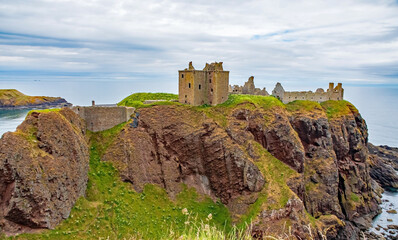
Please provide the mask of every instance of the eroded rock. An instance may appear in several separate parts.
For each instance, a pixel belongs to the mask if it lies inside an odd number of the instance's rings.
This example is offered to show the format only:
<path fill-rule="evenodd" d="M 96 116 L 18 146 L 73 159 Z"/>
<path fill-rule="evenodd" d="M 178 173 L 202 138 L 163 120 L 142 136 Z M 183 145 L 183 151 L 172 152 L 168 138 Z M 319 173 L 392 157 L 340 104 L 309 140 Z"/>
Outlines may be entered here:
<path fill-rule="evenodd" d="M 85 132 L 84 125 L 81 119 L 68 109 L 63 109 L 58 112 L 39 113 L 35 112 L 29 115 L 26 119 L 18 128 L 16 132 L 5 133 L 0 141 L 0 226 L 6 234 L 14 234 L 24 232 L 31 232 L 44 228 L 53 228 L 62 220 L 68 217 L 71 209 L 79 197 L 84 195 L 86 189 L 89 158 L 88 147 L 84 136 Z"/>

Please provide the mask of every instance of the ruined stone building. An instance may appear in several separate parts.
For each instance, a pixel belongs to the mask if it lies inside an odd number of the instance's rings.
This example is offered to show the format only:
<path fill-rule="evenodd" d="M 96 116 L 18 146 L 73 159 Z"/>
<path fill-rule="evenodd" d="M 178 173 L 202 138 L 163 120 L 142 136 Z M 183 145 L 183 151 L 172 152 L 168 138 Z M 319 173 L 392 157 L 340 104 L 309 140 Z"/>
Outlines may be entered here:
<path fill-rule="evenodd" d="M 333 83 L 329 83 L 329 87 L 326 92 L 322 88 L 318 88 L 315 92 L 309 91 L 295 91 L 289 92 L 285 91 L 281 84 L 277 83 L 273 91 L 272 90 L 272 95 L 280 99 L 284 103 L 288 103 L 297 100 L 306 100 L 319 102 L 323 102 L 329 100 L 343 100 L 344 89 L 342 87 L 342 83 L 338 83 L 338 84 L 335 88 Z"/>
<path fill-rule="evenodd" d="M 87 129 L 93 132 L 103 131 L 111 128 L 119 124 L 130 120 L 131 115 L 135 112 L 135 107 L 128 107 L 112 105 L 95 105 L 93 100 L 93 106 L 75 106 L 70 108 L 83 119 L 85 120 L 86 126 Z"/>
<path fill-rule="evenodd" d="M 206 63 L 206 65 L 203 70 L 196 70 L 193 66 L 191 61 L 189 64 L 189 68 L 184 70 L 179 70 L 179 102 L 196 106 L 205 104 L 214 105 L 220 104 L 224 102 L 228 99 L 229 71 L 224 71 L 223 69 L 222 62 L 215 62 L 210 64 Z"/>
<path fill-rule="evenodd" d="M 260 95 L 267 96 L 269 95 L 265 88 L 261 89 L 260 88 L 256 88 L 254 82 L 254 77 L 252 76 L 247 80 L 249 81 L 245 82 L 244 86 L 235 85 L 233 86 L 229 85 L 229 93 L 232 94 L 241 94 Z"/>

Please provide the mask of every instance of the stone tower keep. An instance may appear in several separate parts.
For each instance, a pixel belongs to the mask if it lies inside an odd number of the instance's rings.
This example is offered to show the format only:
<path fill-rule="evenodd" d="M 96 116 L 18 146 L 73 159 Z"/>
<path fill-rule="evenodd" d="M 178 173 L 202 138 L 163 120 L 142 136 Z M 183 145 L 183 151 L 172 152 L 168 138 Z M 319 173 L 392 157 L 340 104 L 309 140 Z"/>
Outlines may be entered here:
<path fill-rule="evenodd" d="M 224 71 L 223 69 L 222 62 L 215 62 L 210 64 L 206 63 L 206 65 L 203 70 L 196 70 L 193 66 L 191 61 L 188 68 L 184 70 L 179 70 L 179 102 L 196 106 L 205 104 L 214 105 L 220 104 L 224 102 L 228 99 L 229 71 Z"/>

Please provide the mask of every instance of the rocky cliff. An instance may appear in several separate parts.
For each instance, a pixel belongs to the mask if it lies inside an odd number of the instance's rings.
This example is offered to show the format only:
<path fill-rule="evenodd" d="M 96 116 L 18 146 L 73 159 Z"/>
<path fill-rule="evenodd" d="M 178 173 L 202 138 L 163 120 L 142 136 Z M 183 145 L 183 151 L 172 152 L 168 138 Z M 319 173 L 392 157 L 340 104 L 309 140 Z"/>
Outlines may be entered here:
<path fill-rule="evenodd" d="M 55 108 L 59 108 L 68 106 L 72 106 L 65 99 L 58 97 L 33 96 L 28 96 L 14 89 L 0 89 L 0 109 L 30 109 L 34 108 L 36 109 Z"/>
<path fill-rule="evenodd" d="M 386 146 L 375 146 L 369 142 L 368 147 L 369 151 L 371 154 L 370 159 L 371 159 L 370 163 L 371 169 L 370 173 L 373 178 L 384 188 L 390 190 L 394 190 L 398 189 L 398 176 L 395 171 L 398 171 L 398 149 Z"/>
<path fill-rule="evenodd" d="M 105 145 L 98 141 L 91 149 L 101 148 L 98 156 L 105 164 L 110 162 L 118 171 L 122 180 L 130 184 L 138 193 L 144 190 L 146 184 L 155 184 L 165 189 L 173 200 L 186 186 L 195 188 L 197 192 L 208 195 L 214 200 L 218 199 L 227 206 L 232 216 L 232 221 L 239 226 L 252 223 L 252 235 L 259 239 L 265 236 L 286 237 L 308 239 L 359 239 L 360 232 L 368 228 L 372 218 L 379 213 L 379 185 L 370 178 L 372 160 L 367 145 L 367 125 L 353 105 L 345 101 L 328 101 L 321 104 L 307 101 L 296 101 L 285 105 L 274 97 L 231 95 L 228 101 L 215 107 L 195 107 L 178 104 L 155 106 L 139 108 L 138 126 L 131 123 L 117 127 Z M 15 133 L 5 133 L 0 143 L 0 194 L 0 217 L 3 230 L 9 233 L 44 228 L 52 228 L 68 215 L 76 199 L 84 194 L 87 180 L 88 158 L 88 149 L 84 136 L 83 122 L 69 110 L 64 109 L 58 112 L 32 113 Z M 92 176 L 103 175 L 104 171 L 98 171 Z"/>
<path fill-rule="evenodd" d="M 12 234 L 24 232 L 33 232 L 45 228 L 53 228 L 69 215 L 70 211 L 77 199 L 85 193 L 89 160 L 88 147 L 86 142 L 84 124 L 80 118 L 69 109 L 63 109 L 57 112 L 31 112 L 26 119 L 18 128 L 16 132 L 9 132 L 4 134 L 0 141 L 0 229 L 7 234 Z"/>
<path fill-rule="evenodd" d="M 368 161 L 369 157 L 367 146 L 367 125 L 353 105 L 345 101 L 329 101 L 320 105 L 314 102 L 298 101 L 285 106 L 270 98 L 263 98 L 258 101 L 243 100 L 238 96 L 239 101 L 231 102 L 211 108 L 190 108 L 183 106 L 161 106 L 140 109 L 139 128 L 125 127 L 103 157 L 103 160 L 113 162 L 119 170 L 123 179 L 131 183 L 139 192 L 144 183 L 155 183 L 167 189 L 172 195 L 179 190 L 179 183 L 195 186 L 198 191 L 219 198 L 229 206 L 237 222 L 253 203 L 260 206 L 254 217 L 256 234 L 282 234 L 281 224 L 288 221 L 294 234 L 303 238 L 326 236 L 330 239 L 358 239 L 360 230 L 364 230 L 370 226 L 371 219 L 379 213 L 378 204 L 380 200 L 373 190 Z M 290 188 L 286 191 L 283 185 L 275 181 L 275 173 L 267 172 L 267 160 L 273 157 L 285 163 L 291 170 L 288 177 L 283 176 Z M 281 225 L 270 229 L 270 222 Z M 281 198 L 287 198 L 280 204 L 275 204 Z M 307 225 L 314 229 L 311 233 Z"/>

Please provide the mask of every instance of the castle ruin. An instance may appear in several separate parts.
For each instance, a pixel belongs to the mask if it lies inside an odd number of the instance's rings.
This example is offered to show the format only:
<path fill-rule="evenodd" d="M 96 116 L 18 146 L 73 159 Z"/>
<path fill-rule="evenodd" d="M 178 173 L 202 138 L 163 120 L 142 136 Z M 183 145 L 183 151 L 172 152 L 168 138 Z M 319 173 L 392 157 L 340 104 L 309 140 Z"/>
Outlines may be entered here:
<path fill-rule="evenodd" d="M 93 132 L 103 131 L 111 128 L 119 124 L 130 120 L 131 116 L 135 111 L 135 107 L 128 107 L 112 105 L 95 105 L 94 100 L 92 106 L 75 106 L 70 108 L 83 119 L 85 120 L 86 126 L 87 129 Z"/>
<path fill-rule="evenodd" d="M 257 95 L 268 96 L 269 94 L 266 90 L 265 88 L 261 89 L 260 88 L 256 88 L 254 82 L 254 77 L 252 76 L 247 80 L 249 81 L 245 82 L 244 86 L 235 85 L 233 86 L 229 85 L 229 93 L 232 94 L 244 94 Z"/>
<path fill-rule="evenodd" d="M 322 88 L 318 88 L 315 92 L 309 91 L 295 91 L 289 92 L 285 91 L 281 84 L 278 82 L 272 92 L 272 95 L 280 99 L 284 104 L 297 100 L 304 100 L 315 101 L 319 103 L 330 100 L 343 100 L 344 89 L 342 87 L 342 83 L 338 83 L 338 84 L 335 88 L 333 83 L 329 83 L 329 87 L 326 92 Z"/>
<path fill-rule="evenodd" d="M 184 70 L 179 70 L 179 102 L 192 105 L 197 106 L 205 104 L 214 105 L 220 104 L 224 102 L 228 99 L 229 71 L 224 71 L 223 69 L 222 62 L 215 62 L 210 64 L 206 63 L 206 65 L 203 70 L 196 70 L 193 66 L 191 61 L 188 68 Z"/>

